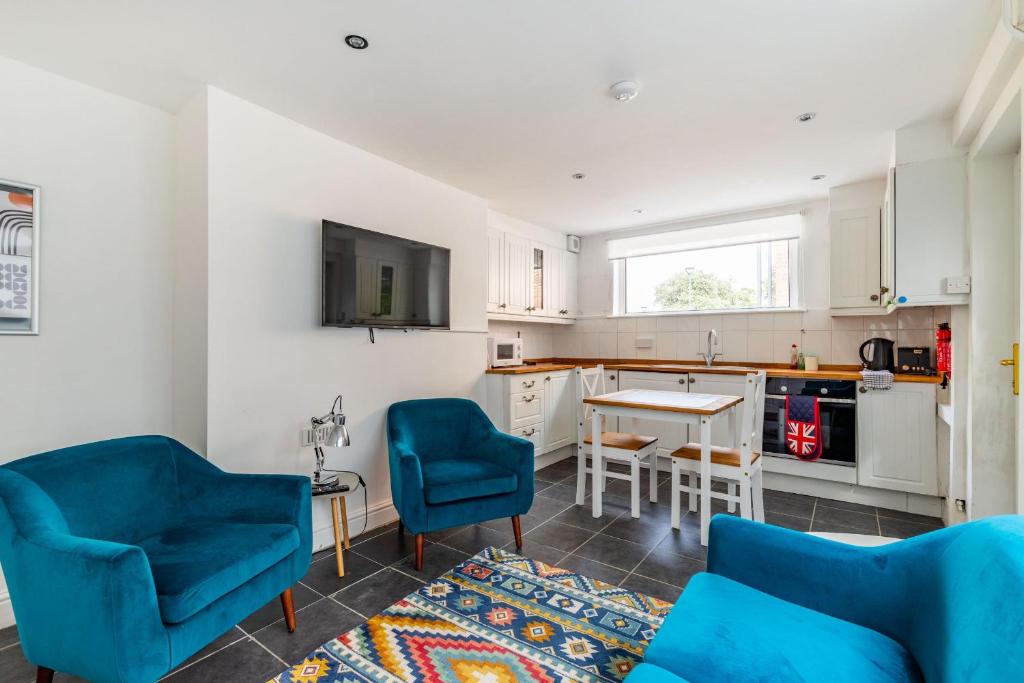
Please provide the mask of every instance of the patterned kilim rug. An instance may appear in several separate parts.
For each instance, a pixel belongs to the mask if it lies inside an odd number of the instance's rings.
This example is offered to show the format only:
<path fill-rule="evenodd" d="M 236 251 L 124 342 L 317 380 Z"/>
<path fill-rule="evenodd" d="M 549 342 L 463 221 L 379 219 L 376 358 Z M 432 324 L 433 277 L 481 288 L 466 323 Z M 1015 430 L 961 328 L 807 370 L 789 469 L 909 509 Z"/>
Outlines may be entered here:
<path fill-rule="evenodd" d="M 478 683 L 621 681 L 639 661 L 672 604 L 492 547 L 490 547 L 378 614 L 364 624 L 327 643 L 272 680 L 279 683 L 437 682 Z"/>

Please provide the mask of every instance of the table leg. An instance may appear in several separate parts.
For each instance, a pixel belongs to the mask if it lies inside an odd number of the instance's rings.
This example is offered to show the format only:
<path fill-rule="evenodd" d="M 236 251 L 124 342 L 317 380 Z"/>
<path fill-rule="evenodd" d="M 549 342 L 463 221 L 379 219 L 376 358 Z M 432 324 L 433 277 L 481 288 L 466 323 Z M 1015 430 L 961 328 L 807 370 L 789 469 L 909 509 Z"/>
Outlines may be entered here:
<path fill-rule="evenodd" d="M 604 488 L 604 468 L 602 462 L 602 429 L 603 415 L 599 413 L 596 405 L 592 414 L 592 502 L 592 517 L 599 518 L 603 515 L 602 504 L 602 495 Z"/>
<path fill-rule="evenodd" d="M 347 514 L 346 497 L 340 497 L 341 521 L 343 533 L 344 547 L 346 550 L 350 548 L 350 538 Z"/>
<path fill-rule="evenodd" d="M 728 410 L 728 428 L 729 432 L 732 436 L 734 448 L 739 448 L 741 441 L 741 437 L 737 417 L 737 406 L 734 406 Z M 735 483 L 730 482 L 728 485 L 728 494 L 731 496 L 737 496 L 737 487 Z M 729 500 L 727 506 L 728 513 L 734 513 L 736 510 L 736 504 L 735 500 Z"/>
<path fill-rule="evenodd" d="M 701 451 L 700 468 L 700 539 L 702 545 L 707 546 L 709 533 L 711 498 L 711 418 L 703 415 L 700 420 Z"/>
<path fill-rule="evenodd" d="M 336 552 L 336 557 L 338 576 L 343 578 L 344 574 L 344 562 L 342 552 L 342 541 L 339 526 L 339 505 L 337 497 L 331 497 L 331 505 Z"/>

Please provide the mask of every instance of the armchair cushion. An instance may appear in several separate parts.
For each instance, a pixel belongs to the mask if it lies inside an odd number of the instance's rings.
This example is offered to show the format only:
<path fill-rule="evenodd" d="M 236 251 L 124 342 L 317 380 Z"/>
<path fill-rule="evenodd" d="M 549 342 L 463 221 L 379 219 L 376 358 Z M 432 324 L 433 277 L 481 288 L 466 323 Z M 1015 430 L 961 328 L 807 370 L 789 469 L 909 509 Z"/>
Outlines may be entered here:
<path fill-rule="evenodd" d="M 645 661 L 689 680 L 712 681 L 846 681 L 920 681 L 920 674 L 913 658 L 901 644 L 877 632 L 777 598 L 721 576 L 704 573 L 692 578 L 678 603 L 669 614 L 645 655 Z"/>
<path fill-rule="evenodd" d="M 516 473 L 489 461 L 473 459 L 440 459 L 421 463 L 423 475 L 425 498 L 428 504 L 435 505 L 460 500 L 514 492 L 518 485 Z"/>
<path fill-rule="evenodd" d="M 261 573 L 295 551 L 300 545 L 299 531 L 294 525 L 203 522 L 195 522 L 165 530 L 139 542 L 149 561 L 155 585 L 162 621 L 171 624 L 185 621 L 208 605 Z"/>

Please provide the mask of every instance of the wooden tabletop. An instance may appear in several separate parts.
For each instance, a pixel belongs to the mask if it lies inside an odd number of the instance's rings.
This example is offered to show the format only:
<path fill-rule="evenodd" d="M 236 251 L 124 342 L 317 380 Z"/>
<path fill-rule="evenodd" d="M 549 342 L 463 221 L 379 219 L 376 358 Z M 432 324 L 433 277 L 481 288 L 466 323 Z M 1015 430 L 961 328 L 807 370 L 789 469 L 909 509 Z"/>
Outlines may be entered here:
<path fill-rule="evenodd" d="M 743 398 L 738 396 L 652 390 L 631 389 L 585 398 L 584 402 L 593 405 L 619 407 L 703 415 L 716 415 L 742 402 Z"/>

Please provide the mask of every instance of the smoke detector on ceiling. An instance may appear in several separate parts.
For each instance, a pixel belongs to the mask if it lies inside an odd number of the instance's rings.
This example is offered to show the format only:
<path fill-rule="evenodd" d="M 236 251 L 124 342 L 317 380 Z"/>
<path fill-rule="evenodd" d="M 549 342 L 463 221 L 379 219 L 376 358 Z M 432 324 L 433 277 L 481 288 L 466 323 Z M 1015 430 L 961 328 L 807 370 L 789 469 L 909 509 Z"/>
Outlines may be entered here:
<path fill-rule="evenodd" d="M 610 95 L 619 102 L 625 102 L 630 101 L 637 97 L 639 91 L 637 83 L 632 81 L 622 81 L 611 86 L 610 91 Z"/>

